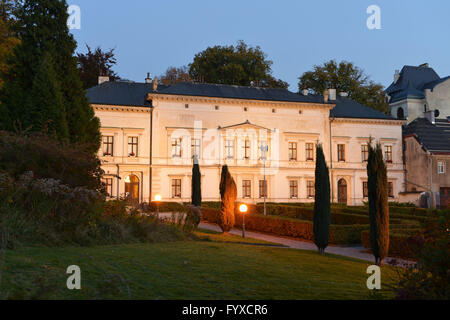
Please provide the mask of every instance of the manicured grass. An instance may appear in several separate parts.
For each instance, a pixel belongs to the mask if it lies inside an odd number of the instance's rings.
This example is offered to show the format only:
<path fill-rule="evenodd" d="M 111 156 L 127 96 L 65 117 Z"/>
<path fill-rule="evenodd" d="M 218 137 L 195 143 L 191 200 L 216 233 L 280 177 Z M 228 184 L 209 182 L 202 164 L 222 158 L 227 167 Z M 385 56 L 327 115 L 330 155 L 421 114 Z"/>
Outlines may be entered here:
<path fill-rule="evenodd" d="M 32 298 L 45 299 L 242 299 L 369 299 L 370 293 L 366 286 L 367 275 L 365 270 L 370 263 L 328 254 L 321 256 L 315 252 L 232 243 L 214 242 L 223 240 L 221 235 L 214 235 L 215 239 L 208 241 L 188 241 L 167 243 L 102 246 L 86 248 L 77 247 L 59 248 L 23 248 L 6 252 L 3 260 L 0 289 L 0 297 L 14 299 Z M 82 289 L 71 291 L 66 288 L 66 268 L 70 265 L 77 265 L 81 267 Z M 382 285 L 391 282 L 395 273 L 392 268 L 382 267 Z M 383 298 L 391 297 L 390 291 L 382 291 Z"/>
<path fill-rule="evenodd" d="M 200 228 L 197 232 L 193 232 L 200 240 L 227 243 L 244 243 L 258 245 L 266 245 L 270 246 L 285 247 L 280 244 L 252 238 L 245 238 L 245 239 L 241 236 L 233 235 L 229 234 L 225 235 L 219 232 L 214 231 Z"/>

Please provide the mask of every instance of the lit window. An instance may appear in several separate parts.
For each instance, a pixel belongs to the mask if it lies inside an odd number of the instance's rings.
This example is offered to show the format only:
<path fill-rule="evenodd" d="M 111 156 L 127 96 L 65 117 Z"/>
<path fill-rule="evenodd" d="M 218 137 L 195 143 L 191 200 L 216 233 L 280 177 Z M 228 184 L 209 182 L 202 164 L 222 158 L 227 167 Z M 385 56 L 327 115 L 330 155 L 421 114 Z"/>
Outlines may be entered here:
<path fill-rule="evenodd" d="M 314 161 L 314 156 L 313 151 L 314 153 L 314 147 L 313 143 L 306 143 L 305 150 L 306 148 L 306 161 Z"/>
<path fill-rule="evenodd" d="M 337 145 L 338 149 L 338 161 L 341 162 L 345 162 L 345 145 L 343 144 L 339 144 Z"/>
<path fill-rule="evenodd" d="M 197 156 L 197 158 L 200 158 L 201 156 L 201 140 L 199 139 L 192 139 L 191 142 L 191 152 L 192 156 Z"/>
<path fill-rule="evenodd" d="M 172 198 L 181 198 L 181 179 L 172 179 Z"/>
<path fill-rule="evenodd" d="M 264 180 L 260 180 L 259 183 L 259 198 L 262 198 L 267 197 L 267 181 Z"/>
<path fill-rule="evenodd" d="M 438 174 L 444 174 L 445 172 L 445 162 L 443 161 L 439 161 L 437 162 Z"/>
<path fill-rule="evenodd" d="M 289 142 L 289 161 L 296 161 L 297 159 L 297 143 L 295 142 Z"/>
<path fill-rule="evenodd" d="M 225 143 L 225 148 L 226 158 L 229 159 L 234 159 L 234 140 L 226 140 Z"/>
<path fill-rule="evenodd" d="M 362 162 L 367 162 L 368 160 L 369 146 L 366 144 L 362 144 L 361 147 L 361 154 Z"/>
<path fill-rule="evenodd" d="M 388 145 L 389 146 L 385 146 L 385 161 L 388 163 L 392 163 L 392 146 Z"/>
<path fill-rule="evenodd" d="M 104 136 L 103 139 L 103 156 L 113 156 L 114 144 L 114 137 L 112 136 Z"/>
<path fill-rule="evenodd" d="M 364 198 L 368 198 L 368 182 L 366 181 L 364 182 L 363 183 L 363 196 Z"/>
<path fill-rule="evenodd" d="M 174 138 L 176 139 L 172 139 L 172 158 L 181 158 L 181 142 L 182 142 L 181 138 Z"/>
<path fill-rule="evenodd" d="M 136 137 L 129 137 L 128 140 L 128 156 L 131 157 L 137 157 L 138 155 L 138 138 Z"/>
<path fill-rule="evenodd" d="M 291 199 L 296 198 L 298 198 L 298 181 L 296 180 L 291 180 L 290 183 L 290 197 Z"/>
<path fill-rule="evenodd" d="M 251 180 L 243 180 L 243 185 L 242 183 L 243 189 L 243 198 L 251 198 Z"/>

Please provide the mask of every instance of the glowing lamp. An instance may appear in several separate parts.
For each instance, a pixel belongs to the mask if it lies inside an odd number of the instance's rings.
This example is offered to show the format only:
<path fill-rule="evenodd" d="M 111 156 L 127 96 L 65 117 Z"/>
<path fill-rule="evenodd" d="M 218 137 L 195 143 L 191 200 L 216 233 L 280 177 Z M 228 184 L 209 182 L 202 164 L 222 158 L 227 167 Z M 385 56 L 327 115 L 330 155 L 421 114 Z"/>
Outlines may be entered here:
<path fill-rule="evenodd" d="M 161 201 L 162 198 L 161 195 L 157 194 L 156 196 L 155 194 L 155 201 Z"/>
<path fill-rule="evenodd" d="M 248 209 L 248 206 L 245 204 L 241 204 L 239 208 L 239 211 L 242 213 L 247 213 Z"/>

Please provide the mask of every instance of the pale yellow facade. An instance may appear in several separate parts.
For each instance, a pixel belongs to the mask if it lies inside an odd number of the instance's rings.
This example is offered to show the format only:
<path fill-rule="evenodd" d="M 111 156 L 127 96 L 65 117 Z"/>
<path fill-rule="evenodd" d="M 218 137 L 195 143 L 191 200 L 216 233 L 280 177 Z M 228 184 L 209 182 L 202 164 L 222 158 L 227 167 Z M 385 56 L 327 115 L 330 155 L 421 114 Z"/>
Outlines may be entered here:
<path fill-rule="evenodd" d="M 130 191 L 129 182 L 134 182 L 134 193 L 138 189 L 139 201 L 150 201 L 159 193 L 164 201 L 190 202 L 191 193 L 192 153 L 198 154 L 202 177 L 202 201 L 218 201 L 221 166 L 226 163 L 237 184 L 239 200 L 251 203 L 262 202 L 264 194 L 264 172 L 267 185 L 267 202 L 314 202 L 311 186 L 314 181 L 315 159 L 315 146 L 317 142 L 322 143 L 330 170 L 330 178 L 332 183 L 333 201 L 344 201 L 351 206 L 367 201 L 363 193 L 363 184 L 367 178 L 362 146 L 368 142 L 370 137 L 380 142 L 391 160 L 388 164 L 388 178 L 392 188 L 391 201 L 397 201 L 399 192 L 404 191 L 404 170 L 402 162 L 402 121 L 392 120 L 337 118 L 330 120 L 330 111 L 334 104 L 266 101 L 153 94 L 147 96 L 153 107 L 93 105 L 102 126 L 103 143 L 99 153 L 112 198 L 123 196 Z M 264 170 L 263 150 L 259 147 L 268 145 Z M 152 161 L 150 161 L 150 145 L 152 145 Z"/>

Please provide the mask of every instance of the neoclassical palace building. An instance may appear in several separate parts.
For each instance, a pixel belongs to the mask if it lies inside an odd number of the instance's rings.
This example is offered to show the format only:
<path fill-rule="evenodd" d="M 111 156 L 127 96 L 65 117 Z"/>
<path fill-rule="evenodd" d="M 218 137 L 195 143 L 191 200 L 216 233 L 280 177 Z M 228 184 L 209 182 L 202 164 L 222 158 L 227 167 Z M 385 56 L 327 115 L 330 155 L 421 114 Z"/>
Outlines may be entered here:
<path fill-rule="evenodd" d="M 367 200 L 367 186 L 366 163 L 370 136 L 381 143 L 388 168 L 389 194 L 392 201 L 398 200 L 398 193 L 404 190 L 404 169 L 402 159 L 402 125 L 405 121 L 396 119 L 357 103 L 331 88 L 324 96 L 294 93 L 287 90 L 194 83 L 179 83 L 167 86 L 147 78 L 145 83 L 113 82 L 106 81 L 88 90 L 87 95 L 101 122 L 102 146 L 99 154 L 105 172 L 104 181 L 111 197 L 128 196 L 137 201 L 150 201 L 159 193 L 164 201 L 190 201 L 192 165 L 194 156 L 198 157 L 202 175 L 202 195 L 204 201 L 216 201 L 220 200 L 219 185 L 222 164 L 227 164 L 237 184 L 239 200 L 251 203 L 261 202 L 265 195 L 268 201 L 279 202 L 314 202 L 315 147 L 318 142 L 322 144 L 330 171 L 332 201 L 355 205 Z"/>

